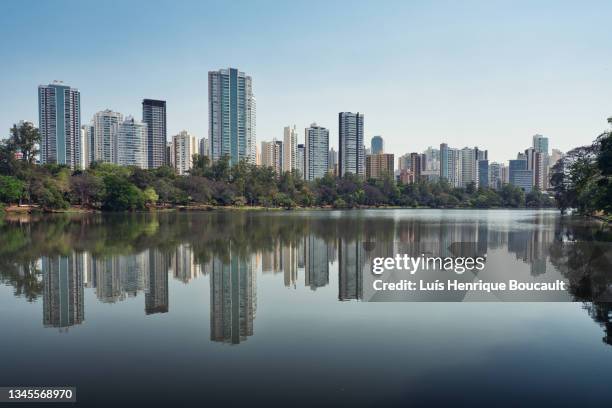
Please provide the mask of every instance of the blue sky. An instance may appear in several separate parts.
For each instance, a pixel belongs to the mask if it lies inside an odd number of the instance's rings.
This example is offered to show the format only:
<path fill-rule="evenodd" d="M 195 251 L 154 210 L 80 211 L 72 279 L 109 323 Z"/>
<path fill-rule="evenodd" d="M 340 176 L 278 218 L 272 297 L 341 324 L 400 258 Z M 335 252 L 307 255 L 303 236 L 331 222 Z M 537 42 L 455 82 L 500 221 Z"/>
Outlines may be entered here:
<path fill-rule="evenodd" d="M 491 160 L 505 161 L 531 144 L 531 136 L 537 132 L 550 137 L 551 147 L 564 150 L 587 143 L 608 127 L 606 120 L 612 113 L 612 2 L 510 1 L 215 1 L 146 1 L 3 1 L 0 14 L 0 88 L 4 91 L 0 109 L 0 130 L 21 119 L 37 121 L 37 86 L 59 79 L 81 90 L 82 123 L 88 122 L 96 111 L 108 108 L 140 118 L 142 98 L 158 98 L 168 100 L 168 136 L 186 128 L 200 138 L 207 134 L 207 71 L 232 66 L 252 75 L 257 103 L 257 141 L 281 137 L 283 126 L 295 123 L 300 130 L 314 121 L 330 129 L 331 146 L 337 146 L 337 112 L 356 111 L 365 113 L 366 142 L 375 134 L 384 136 L 386 150 L 397 155 L 445 142 L 455 147 L 478 145 L 489 150 Z"/>

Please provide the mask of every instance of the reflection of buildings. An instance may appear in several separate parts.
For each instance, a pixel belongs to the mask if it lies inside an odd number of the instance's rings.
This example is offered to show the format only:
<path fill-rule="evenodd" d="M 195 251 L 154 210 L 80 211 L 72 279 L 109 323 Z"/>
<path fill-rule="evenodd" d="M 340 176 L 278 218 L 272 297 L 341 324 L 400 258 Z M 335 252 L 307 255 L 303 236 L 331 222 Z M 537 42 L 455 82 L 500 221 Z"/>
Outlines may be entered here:
<path fill-rule="evenodd" d="M 297 274 L 298 262 L 297 247 L 293 244 L 290 243 L 282 249 L 282 264 L 284 276 L 284 283 L 287 288 L 292 286 L 295 288 L 297 280 Z"/>
<path fill-rule="evenodd" d="M 342 239 L 339 245 L 338 251 L 339 267 L 339 300 L 346 300 L 361 299 L 363 291 L 363 276 L 362 276 L 365 258 L 364 250 L 362 244 L 358 241 L 349 241 Z"/>
<path fill-rule="evenodd" d="M 146 275 L 145 310 L 145 314 L 164 313 L 168 313 L 168 275 L 169 263 L 167 255 L 157 250 L 149 249 L 148 260 L 148 274 Z"/>
<path fill-rule="evenodd" d="M 201 274 L 202 270 L 201 266 L 196 263 L 194 254 L 192 248 L 189 244 L 179 244 L 175 250 L 171 259 L 171 267 L 175 279 L 182 281 L 184 283 L 188 283 L 193 279 L 197 278 Z"/>
<path fill-rule="evenodd" d="M 50 327 L 67 328 L 71 326 L 81 324 L 84 319 L 84 307 L 83 272 L 77 261 L 76 256 L 70 254 L 70 256 L 42 257 L 43 289 L 43 323 L 45 327 Z"/>
<path fill-rule="evenodd" d="M 549 245 L 554 239 L 554 232 L 548 229 L 544 226 L 540 226 L 539 228 L 519 230 L 512 230 L 508 232 L 508 251 L 516 254 L 517 258 L 530 265 L 531 275 L 536 276 L 546 273 L 547 265 L 547 259 L 549 255 Z"/>
<path fill-rule="evenodd" d="M 95 284 L 97 298 L 104 303 L 113 303 L 124 299 L 124 294 L 121 287 L 121 283 L 119 261 L 119 256 L 110 256 L 103 258 L 94 258 L 92 261 L 92 268 L 93 280 Z"/>
<path fill-rule="evenodd" d="M 235 256 L 230 258 L 230 262 L 224 262 L 218 258 L 213 259 L 213 267 L 210 276 L 210 312 L 211 340 L 224 343 L 238 344 L 249 336 L 253 335 L 253 324 L 256 308 L 256 287 L 255 276 L 250 259 L 241 259 Z"/>
<path fill-rule="evenodd" d="M 317 288 L 326 286 L 329 282 L 329 258 L 328 247 L 323 239 L 315 237 L 314 235 L 310 235 L 305 238 L 304 250 L 305 266 L 305 285 L 310 287 L 312 290 L 316 290 Z"/>

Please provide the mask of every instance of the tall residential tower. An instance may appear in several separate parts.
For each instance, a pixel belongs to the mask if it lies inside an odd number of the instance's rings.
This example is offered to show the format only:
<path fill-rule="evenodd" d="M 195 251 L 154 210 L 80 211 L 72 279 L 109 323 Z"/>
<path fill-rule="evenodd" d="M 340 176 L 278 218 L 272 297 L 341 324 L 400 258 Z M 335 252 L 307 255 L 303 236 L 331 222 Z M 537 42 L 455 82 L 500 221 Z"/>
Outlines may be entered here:
<path fill-rule="evenodd" d="M 167 126 L 166 115 L 166 101 L 149 99 L 144 99 L 142 103 L 143 112 L 142 115 L 142 120 L 147 126 L 147 157 L 148 169 L 157 168 L 166 165 Z"/>
<path fill-rule="evenodd" d="M 245 160 L 251 163 L 256 163 L 256 144 L 255 121 L 256 116 L 255 101 L 252 90 L 252 78 L 235 68 L 229 68 L 216 71 L 209 71 L 208 75 L 209 123 L 209 131 L 210 151 L 213 161 L 225 156 L 229 156 L 231 166 L 241 160 Z"/>
<path fill-rule="evenodd" d="M 41 163 L 46 164 L 54 163 L 66 165 L 72 169 L 81 168 L 83 163 L 81 144 L 80 97 L 80 91 L 55 80 L 52 84 L 38 86 L 39 114 L 39 128 L 41 139 Z"/>
<path fill-rule="evenodd" d="M 365 159 L 364 136 L 364 115 L 359 113 L 343 112 L 339 112 L 339 176 L 344 176 L 349 173 L 361 176 L 365 176 Z"/>

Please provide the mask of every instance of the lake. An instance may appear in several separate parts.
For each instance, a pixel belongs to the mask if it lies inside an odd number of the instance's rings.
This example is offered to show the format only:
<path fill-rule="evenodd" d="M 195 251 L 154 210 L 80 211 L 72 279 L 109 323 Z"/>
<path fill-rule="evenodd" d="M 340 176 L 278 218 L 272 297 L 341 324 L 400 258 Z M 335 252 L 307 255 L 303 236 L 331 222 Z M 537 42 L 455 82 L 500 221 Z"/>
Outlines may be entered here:
<path fill-rule="evenodd" d="M 337 211 L 233 211 L 74 215 L 64 214 L 4 218 L 0 225 L 0 386 L 76 386 L 78 406 L 146 405 L 151 406 L 349 406 L 358 407 L 450 405 L 499 406 L 549 405 L 560 406 L 609 406 L 612 362 L 612 256 L 610 231 L 597 222 L 560 216 L 552 210 L 382 210 Z M 489 268 L 534 277 L 560 277 L 569 281 L 565 302 L 470 302 L 466 297 L 453 302 L 380 302 L 366 297 L 362 272 L 366 258 L 378 252 L 393 253 L 393 245 L 415 243 L 446 250 L 452 242 L 468 242 L 489 255 Z"/>

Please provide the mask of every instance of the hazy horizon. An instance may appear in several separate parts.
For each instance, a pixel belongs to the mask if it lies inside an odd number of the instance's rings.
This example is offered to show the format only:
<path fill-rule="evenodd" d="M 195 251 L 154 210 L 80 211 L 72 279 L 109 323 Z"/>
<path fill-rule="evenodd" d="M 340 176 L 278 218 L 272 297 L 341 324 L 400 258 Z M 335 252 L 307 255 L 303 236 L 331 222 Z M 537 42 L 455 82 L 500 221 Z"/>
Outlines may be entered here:
<path fill-rule="evenodd" d="M 95 112 L 109 108 L 141 119 L 141 100 L 147 98 L 167 100 L 168 138 L 185 128 L 199 138 L 208 135 L 207 71 L 234 66 L 252 77 L 257 106 L 257 141 L 281 139 L 284 126 L 296 124 L 302 144 L 304 128 L 315 122 L 330 129 L 330 147 L 338 148 L 338 111 L 364 112 L 366 147 L 374 134 L 385 138 L 385 151 L 399 155 L 447 142 L 451 147 L 478 146 L 489 151 L 490 160 L 504 162 L 531 145 L 531 137 L 537 133 L 549 137 L 550 147 L 564 151 L 588 143 L 608 127 L 606 120 L 612 113 L 610 33 L 611 3 L 519 2 L 376 2 L 234 2 L 221 5 L 209 2 L 106 2 L 102 4 L 81 4 L 75 1 L 5 3 L 0 26 L 3 41 L 0 52 L 6 70 L 0 80 L 6 96 L 0 111 L 0 136 L 5 137 L 11 124 L 25 119 L 38 124 L 37 86 L 59 79 L 81 91 L 81 122 L 88 123 Z"/>

